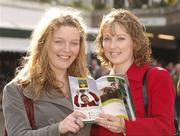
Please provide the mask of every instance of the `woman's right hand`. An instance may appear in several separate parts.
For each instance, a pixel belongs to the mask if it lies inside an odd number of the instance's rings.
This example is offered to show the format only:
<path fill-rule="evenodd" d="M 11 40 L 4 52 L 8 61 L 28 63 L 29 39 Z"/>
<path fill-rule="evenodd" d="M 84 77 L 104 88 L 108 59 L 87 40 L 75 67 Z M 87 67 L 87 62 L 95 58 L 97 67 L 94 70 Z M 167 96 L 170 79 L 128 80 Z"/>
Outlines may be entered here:
<path fill-rule="evenodd" d="M 98 118 L 96 118 L 95 122 L 99 125 L 107 129 L 112 132 L 117 133 L 121 133 L 125 132 L 125 120 L 121 118 L 111 115 L 102 113 L 100 113 Z"/>
<path fill-rule="evenodd" d="M 63 134 L 67 133 L 68 132 L 76 133 L 80 131 L 80 129 L 84 127 L 84 125 L 82 121 L 82 120 L 86 118 L 86 117 L 83 113 L 76 111 L 74 111 L 74 112 L 67 116 L 64 120 L 59 123 L 59 128 L 58 128 L 60 133 Z"/>

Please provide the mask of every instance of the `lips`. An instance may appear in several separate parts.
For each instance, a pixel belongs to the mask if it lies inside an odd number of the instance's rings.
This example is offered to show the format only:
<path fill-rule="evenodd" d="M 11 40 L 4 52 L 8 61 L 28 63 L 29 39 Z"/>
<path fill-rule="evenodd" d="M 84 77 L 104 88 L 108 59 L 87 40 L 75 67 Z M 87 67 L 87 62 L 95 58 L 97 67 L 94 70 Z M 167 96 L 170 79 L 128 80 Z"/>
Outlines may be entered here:
<path fill-rule="evenodd" d="M 121 54 L 121 52 L 110 52 L 110 55 L 113 56 L 117 56 Z"/>
<path fill-rule="evenodd" d="M 56 55 L 61 59 L 62 59 L 66 60 L 70 58 L 70 56 L 66 55 Z"/>

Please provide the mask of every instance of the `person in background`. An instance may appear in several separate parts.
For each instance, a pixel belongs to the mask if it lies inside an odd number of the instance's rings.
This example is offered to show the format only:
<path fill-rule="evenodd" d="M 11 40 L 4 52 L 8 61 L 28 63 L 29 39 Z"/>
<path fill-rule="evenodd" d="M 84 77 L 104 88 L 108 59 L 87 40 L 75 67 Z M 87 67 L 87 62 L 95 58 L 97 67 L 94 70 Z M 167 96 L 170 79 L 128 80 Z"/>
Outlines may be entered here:
<path fill-rule="evenodd" d="M 179 125 L 180 123 L 180 108 L 179 110 L 180 104 L 180 78 L 177 83 L 177 95 L 176 102 L 177 100 L 176 105 L 177 103 L 176 107 L 176 111 L 178 119 L 179 124 L 178 122 Z"/>
<path fill-rule="evenodd" d="M 177 63 L 174 68 L 174 71 L 172 75 L 171 75 L 173 79 L 174 85 L 177 86 L 177 84 L 180 79 L 180 63 Z"/>
<path fill-rule="evenodd" d="M 173 62 L 169 62 L 167 65 L 166 67 L 165 65 L 165 67 L 170 74 L 171 75 L 173 75 L 175 71 L 174 68 L 175 67 Z"/>
<path fill-rule="evenodd" d="M 180 78 L 177 83 L 177 95 L 180 95 Z"/>
<path fill-rule="evenodd" d="M 174 84 L 176 88 L 176 97 L 175 106 L 176 114 L 180 125 L 180 63 L 178 63 L 175 65 L 174 72 L 172 75 L 172 79 L 173 77 Z"/>
<path fill-rule="evenodd" d="M 97 72 L 98 74 L 98 76 L 100 76 L 98 72 L 100 69 L 100 65 L 98 63 L 98 59 L 96 57 L 92 57 L 91 62 L 91 76 L 93 77 L 97 76 Z M 95 79 L 96 79 L 96 78 L 95 77 Z"/>
<path fill-rule="evenodd" d="M 69 89 L 68 76 L 74 76 L 85 77 L 89 75 L 89 70 L 88 72 L 85 51 L 85 42 L 86 38 L 85 33 L 85 28 L 82 20 L 78 12 L 72 9 L 62 10 L 56 8 L 47 12 L 33 32 L 31 42 L 30 48 L 23 62 L 22 68 L 18 70 L 18 73 L 12 81 L 6 85 L 3 92 L 4 96 L 3 101 L 3 112 L 5 120 L 5 125 L 7 130 L 8 136 L 58 136 L 63 135 L 70 136 L 74 135 L 81 136 L 88 136 L 90 128 L 87 124 L 85 127 L 82 121 L 85 117 L 86 118 L 84 114 L 78 111 L 73 112 Z M 23 95 L 33 100 L 35 120 L 35 129 L 32 130 L 27 117 L 23 99 Z"/>
<path fill-rule="evenodd" d="M 129 82 L 132 99 L 135 107 L 136 115 L 136 121 L 127 120 L 106 114 L 101 113 L 96 120 L 97 125 L 93 125 L 91 132 L 91 136 L 120 136 L 125 134 L 128 136 L 172 136 L 175 134 L 174 121 L 174 110 L 175 92 L 172 79 L 167 70 L 160 67 L 156 67 L 150 68 L 151 54 L 151 50 L 149 41 L 145 33 L 145 28 L 140 22 L 138 18 L 131 12 L 127 10 L 121 9 L 113 9 L 110 13 L 103 17 L 100 27 L 100 30 L 96 39 L 97 45 L 98 56 L 102 64 L 107 65 L 112 68 L 110 74 L 127 74 Z M 146 80 L 147 82 L 148 107 L 147 114 L 144 108 L 143 94 L 142 89 L 143 77 L 145 73 L 149 69 Z"/>

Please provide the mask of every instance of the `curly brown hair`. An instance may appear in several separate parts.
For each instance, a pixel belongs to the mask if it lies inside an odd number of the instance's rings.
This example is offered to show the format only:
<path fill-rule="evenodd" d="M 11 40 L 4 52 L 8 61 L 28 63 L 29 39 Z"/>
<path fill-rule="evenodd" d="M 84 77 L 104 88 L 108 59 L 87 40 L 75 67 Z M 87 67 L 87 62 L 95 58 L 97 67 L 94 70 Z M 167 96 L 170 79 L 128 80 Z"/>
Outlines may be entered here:
<path fill-rule="evenodd" d="M 124 27 L 127 32 L 131 37 L 134 45 L 133 50 L 134 64 L 136 64 L 138 66 L 148 63 L 151 61 L 151 49 L 149 40 L 145 32 L 145 27 L 141 24 L 139 20 L 134 14 L 127 10 L 123 9 L 113 9 L 110 13 L 103 17 L 100 27 L 100 29 L 96 39 L 96 46 L 98 57 L 102 63 L 102 65 L 111 66 L 112 66 L 111 62 L 107 59 L 104 53 L 103 48 L 103 31 L 106 27 L 110 27 L 112 32 L 113 31 L 112 26 L 116 23 Z"/>

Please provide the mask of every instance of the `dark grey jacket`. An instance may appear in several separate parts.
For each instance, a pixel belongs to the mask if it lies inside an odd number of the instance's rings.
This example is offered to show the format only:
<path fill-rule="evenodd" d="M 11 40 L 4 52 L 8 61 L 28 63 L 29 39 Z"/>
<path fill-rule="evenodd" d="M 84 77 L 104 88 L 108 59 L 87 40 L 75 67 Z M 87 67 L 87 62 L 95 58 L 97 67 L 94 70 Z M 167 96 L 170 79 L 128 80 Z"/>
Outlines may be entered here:
<path fill-rule="evenodd" d="M 63 97 L 59 98 L 53 98 L 49 97 L 45 94 L 43 95 L 41 99 L 40 99 L 34 103 L 34 108 L 35 118 L 37 130 L 32 130 L 29 124 L 29 122 L 26 113 L 23 100 L 23 94 L 28 97 L 32 99 L 32 93 L 31 93 L 33 88 L 30 86 L 26 87 L 23 92 L 21 88 L 16 84 L 12 82 L 9 83 L 9 84 L 5 86 L 3 93 L 4 94 L 3 103 L 3 112 L 5 119 L 5 125 L 7 129 L 8 133 L 8 136 L 61 136 L 58 132 L 58 126 L 59 122 L 63 120 L 68 115 L 73 112 L 72 104 L 71 101 Z M 78 134 L 75 135 L 80 136 L 89 136 L 90 125 L 85 125 Z M 67 136 L 71 136 L 76 134 L 69 133 L 65 135 Z"/>

